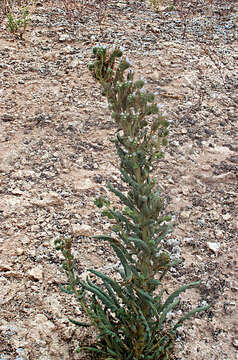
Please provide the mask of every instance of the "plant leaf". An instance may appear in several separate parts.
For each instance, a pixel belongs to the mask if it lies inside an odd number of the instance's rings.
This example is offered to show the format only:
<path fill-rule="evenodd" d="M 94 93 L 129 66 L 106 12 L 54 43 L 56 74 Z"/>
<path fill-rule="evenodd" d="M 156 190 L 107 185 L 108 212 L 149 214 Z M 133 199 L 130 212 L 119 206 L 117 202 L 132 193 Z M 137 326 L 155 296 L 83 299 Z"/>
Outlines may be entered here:
<path fill-rule="evenodd" d="M 184 285 L 178 289 L 169 296 L 164 304 L 161 309 L 161 311 L 167 307 L 168 307 L 169 304 L 173 302 L 175 298 L 179 296 L 179 294 L 183 292 L 192 287 L 194 287 L 200 284 L 200 281 L 196 281 L 198 282 L 194 282 L 187 284 Z"/>
<path fill-rule="evenodd" d="M 131 281 L 132 277 L 132 272 L 130 266 L 129 266 L 126 258 L 122 251 L 117 245 L 113 244 L 111 244 L 111 245 L 113 249 L 116 253 L 122 264 L 125 272 L 125 280 L 127 281 Z"/>
<path fill-rule="evenodd" d="M 203 311 L 204 311 L 210 308 L 210 305 L 205 305 L 207 306 L 198 307 L 194 309 L 181 318 L 176 324 L 173 328 L 173 330 L 175 330 L 179 327 L 183 325 L 181 324 L 186 320 L 188 319 L 195 314 L 200 312 Z"/>
<path fill-rule="evenodd" d="M 70 318 L 68 320 L 72 323 L 78 326 L 89 327 L 93 326 L 91 325 L 93 324 L 82 322 L 80 322 Z"/>

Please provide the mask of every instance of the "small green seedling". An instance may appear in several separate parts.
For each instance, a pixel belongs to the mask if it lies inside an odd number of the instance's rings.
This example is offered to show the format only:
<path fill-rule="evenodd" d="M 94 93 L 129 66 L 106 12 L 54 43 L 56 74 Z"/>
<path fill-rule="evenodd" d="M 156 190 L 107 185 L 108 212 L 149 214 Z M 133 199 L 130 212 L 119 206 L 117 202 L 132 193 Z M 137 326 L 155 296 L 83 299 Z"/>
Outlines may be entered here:
<path fill-rule="evenodd" d="M 23 39 L 23 34 L 24 34 L 27 27 L 29 21 L 28 17 L 29 15 L 29 11 L 28 7 L 24 7 L 22 10 L 22 14 L 20 18 L 16 18 L 13 14 L 12 12 L 7 14 L 8 24 L 7 22 L 7 27 L 10 32 L 14 34 L 17 38 L 22 39 Z"/>

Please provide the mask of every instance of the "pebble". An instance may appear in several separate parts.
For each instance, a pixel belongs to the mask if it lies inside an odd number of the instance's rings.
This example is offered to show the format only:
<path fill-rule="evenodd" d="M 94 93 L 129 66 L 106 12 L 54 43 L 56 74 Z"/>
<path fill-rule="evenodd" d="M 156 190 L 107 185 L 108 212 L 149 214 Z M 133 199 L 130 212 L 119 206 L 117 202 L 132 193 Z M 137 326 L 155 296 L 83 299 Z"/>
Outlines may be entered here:
<path fill-rule="evenodd" d="M 94 184 L 91 180 L 92 179 L 87 178 L 80 180 L 80 179 L 77 181 L 75 181 L 74 187 L 76 191 L 79 191 L 91 188 L 95 185 Z"/>
<path fill-rule="evenodd" d="M 222 218 L 226 221 L 230 219 L 231 217 L 232 216 L 228 213 L 227 213 L 223 215 L 222 214 Z"/>
<path fill-rule="evenodd" d="M 167 242 L 168 245 L 172 247 L 176 246 L 180 244 L 180 241 L 177 239 L 168 239 Z"/>
<path fill-rule="evenodd" d="M 24 353 L 24 349 L 22 348 L 17 348 L 16 351 L 18 355 L 20 355 Z"/>
<path fill-rule="evenodd" d="M 167 320 L 170 320 L 174 318 L 174 313 L 170 311 L 171 312 L 168 312 L 166 316 Z"/>
<path fill-rule="evenodd" d="M 185 244 L 193 245 L 192 244 L 194 243 L 194 239 L 191 237 L 185 237 L 184 240 Z"/>
<path fill-rule="evenodd" d="M 234 340 L 233 341 L 232 343 L 235 348 L 238 349 L 238 338 Z"/>
<path fill-rule="evenodd" d="M 72 227 L 72 231 L 75 236 L 88 236 L 92 235 L 92 229 L 89 225 L 83 224 L 82 225 L 78 224 L 73 224 Z"/>
<path fill-rule="evenodd" d="M 215 231 L 215 235 L 217 239 L 222 239 L 223 237 L 224 236 L 222 231 L 218 229 Z"/>
<path fill-rule="evenodd" d="M 207 242 L 207 244 L 208 248 L 214 252 L 215 253 L 219 250 L 220 246 L 220 244 L 216 242 Z"/>
<path fill-rule="evenodd" d="M 170 178 L 169 176 L 168 181 L 170 184 L 174 184 L 174 181 L 171 176 Z"/>
<path fill-rule="evenodd" d="M 197 224 L 198 222 L 198 225 L 202 226 L 200 227 L 204 226 L 205 222 L 205 220 L 203 219 L 198 219 Z"/>
<path fill-rule="evenodd" d="M 182 211 L 181 213 L 181 217 L 185 218 L 189 218 L 191 213 L 190 211 Z"/>
<path fill-rule="evenodd" d="M 57 192 L 52 191 L 48 193 L 45 193 L 41 194 L 42 199 L 38 200 L 39 199 L 33 199 L 32 202 L 34 205 L 38 205 L 40 207 L 52 206 L 63 205 L 63 202 L 61 198 L 58 194 Z"/>
<path fill-rule="evenodd" d="M 174 246 L 172 250 L 171 260 L 172 258 L 172 260 L 180 258 L 181 254 L 181 250 L 179 246 Z"/>
<path fill-rule="evenodd" d="M 24 253 L 24 249 L 22 248 L 17 248 L 16 251 L 17 255 L 20 256 Z"/>
<path fill-rule="evenodd" d="M 67 34 L 61 34 L 59 37 L 59 41 L 61 42 L 65 41 L 70 40 L 70 36 Z"/>
<path fill-rule="evenodd" d="M 210 211 L 210 215 L 214 220 L 218 220 L 219 218 L 220 217 L 218 212 L 214 210 L 212 210 Z"/>
<path fill-rule="evenodd" d="M 27 271 L 27 275 L 30 276 L 28 277 L 34 280 L 38 280 L 38 281 L 42 280 L 43 276 L 42 266 L 41 268 L 41 266 L 37 266 Z"/>
<path fill-rule="evenodd" d="M 208 305 L 207 301 L 203 300 L 201 304 L 201 306 L 208 306 Z"/>
<path fill-rule="evenodd" d="M 186 197 L 188 195 L 190 191 L 188 187 L 184 187 L 182 188 L 182 192 Z"/>

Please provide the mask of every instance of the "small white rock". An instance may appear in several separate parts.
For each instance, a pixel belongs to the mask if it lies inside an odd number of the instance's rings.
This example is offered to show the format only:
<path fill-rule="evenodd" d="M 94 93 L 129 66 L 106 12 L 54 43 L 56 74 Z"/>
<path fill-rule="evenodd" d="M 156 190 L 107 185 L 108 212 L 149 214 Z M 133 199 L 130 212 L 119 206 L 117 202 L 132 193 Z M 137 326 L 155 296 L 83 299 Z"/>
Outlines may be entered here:
<path fill-rule="evenodd" d="M 24 253 L 24 249 L 22 248 L 17 248 L 16 251 L 17 255 L 20 256 Z"/>
<path fill-rule="evenodd" d="M 38 280 L 38 281 L 42 280 L 43 276 L 42 266 L 41 268 L 41 266 L 37 266 L 27 271 L 27 275 L 30 276 L 28 277 L 34 280 Z"/>
<path fill-rule="evenodd" d="M 208 248 L 214 252 L 215 253 L 219 250 L 220 246 L 220 244 L 215 242 L 207 242 L 207 244 Z"/>
<path fill-rule="evenodd" d="M 180 241 L 178 239 L 172 238 L 173 239 L 168 239 L 167 242 L 168 245 L 172 247 L 176 246 L 180 244 Z"/>
<path fill-rule="evenodd" d="M 232 343 L 235 348 L 238 349 L 238 338 L 234 340 L 233 341 Z"/>
<path fill-rule="evenodd" d="M 182 193 L 185 195 L 188 195 L 189 193 L 189 188 L 184 186 L 182 189 Z"/>
<path fill-rule="evenodd" d="M 87 179 L 80 180 L 76 182 L 75 181 L 74 187 L 76 191 L 79 191 L 91 188 L 95 185 L 93 183 L 89 178 L 85 178 Z"/>
<path fill-rule="evenodd" d="M 79 225 L 81 224 L 73 224 L 72 227 L 72 231 L 74 235 L 79 236 L 88 236 L 92 235 L 92 230 L 90 226 L 85 224 Z"/>
<path fill-rule="evenodd" d="M 214 210 L 212 210 L 211 212 L 210 210 L 210 215 L 214 220 L 218 220 L 220 216 L 218 212 Z"/>
<path fill-rule="evenodd" d="M 221 217 L 226 221 L 230 219 L 231 217 L 232 216 L 228 213 L 225 214 Z"/>
<path fill-rule="evenodd" d="M 221 230 L 217 229 L 215 232 L 216 238 L 221 239 L 223 238 L 223 232 Z"/>
<path fill-rule="evenodd" d="M 185 237 L 184 240 L 185 245 L 186 244 L 190 244 L 190 245 L 194 243 L 194 239 L 191 237 Z"/>
<path fill-rule="evenodd" d="M 208 304 L 204 299 L 201 304 L 203 306 L 207 306 Z"/>
<path fill-rule="evenodd" d="M 59 41 L 64 42 L 62 41 L 66 41 L 70 39 L 70 36 L 67 34 L 61 34 L 59 38 Z"/>
<path fill-rule="evenodd" d="M 73 68 L 77 67 L 79 64 L 79 60 L 78 59 L 74 59 L 70 64 Z"/>
<path fill-rule="evenodd" d="M 174 315 L 173 312 L 169 311 L 171 312 L 168 312 L 166 316 L 167 320 L 169 320 L 173 319 Z"/>
<path fill-rule="evenodd" d="M 190 213 L 192 212 L 189 211 L 182 211 L 180 215 L 181 215 L 182 218 L 189 218 L 190 217 Z"/>
<path fill-rule="evenodd" d="M 41 194 L 41 198 L 40 200 L 35 198 L 32 201 L 33 204 L 38 206 L 41 207 L 54 206 L 58 206 L 58 205 L 62 206 L 64 202 L 63 201 L 58 193 L 52 191 L 48 193 L 43 193 Z"/>

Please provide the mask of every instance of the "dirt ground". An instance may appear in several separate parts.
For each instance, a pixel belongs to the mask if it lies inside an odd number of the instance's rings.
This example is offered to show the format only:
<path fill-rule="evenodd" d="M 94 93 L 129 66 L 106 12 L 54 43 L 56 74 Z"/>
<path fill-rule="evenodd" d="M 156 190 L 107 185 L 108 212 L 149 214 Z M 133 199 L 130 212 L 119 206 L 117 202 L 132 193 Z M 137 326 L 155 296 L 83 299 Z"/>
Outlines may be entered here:
<path fill-rule="evenodd" d="M 84 277 L 87 268 L 93 267 L 112 274 L 116 260 L 108 245 L 92 238 L 94 234 L 108 233 L 110 226 L 92 202 L 97 194 L 111 196 L 106 187 L 107 180 L 116 185 L 120 183 L 117 158 L 110 139 L 115 131 L 105 99 L 101 96 L 100 89 L 90 76 L 87 66 L 90 61 L 93 45 L 100 43 L 108 46 L 121 45 L 131 60 L 137 77 L 145 76 L 147 89 L 158 92 L 158 99 L 171 122 L 169 142 L 164 159 L 157 164 L 154 174 L 163 191 L 168 213 L 172 214 L 175 222 L 174 231 L 168 238 L 168 248 L 173 256 L 182 258 L 185 262 L 167 277 L 168 289 L 196 280 L 202 279 L 202 286 L 186 293 L 181 300 L 181 310 L 187 311 L 199 305 L 211 304 L 211 308 L 186 323 L 180 331 L 174 355 L 175 360 L 238 360 L 237 276 L 238 204 L 238 50 L 237 3 L 231 1 L 226 12 L 227 1 L 222 1 L 212 9 L 213 17 L 207 18 L 206 10 L 189 19 L 186 36 L 183 38 L 183 27 L 177 12 L 156 13 L 142 2 L 110 1 L 103 34 L 93 14 L 85 14 L 73 21 L 67 19 L 60 3 L 38 1 L 22 42 L 7 31 L 4 22 L 0 33 L 0 344 L 0 360 L 65 360 L 90 359 L 85 355 L 80 355 L 74 351 L 90 334 L 68 323 L 68 318 L 85 319 L 74 298 L 61 292 L 58 285 L 67 283 L 61 266 L 62 258 L 54 248 L 54 239 L 67 235 L 73 237 L 74 251 Z"/>

